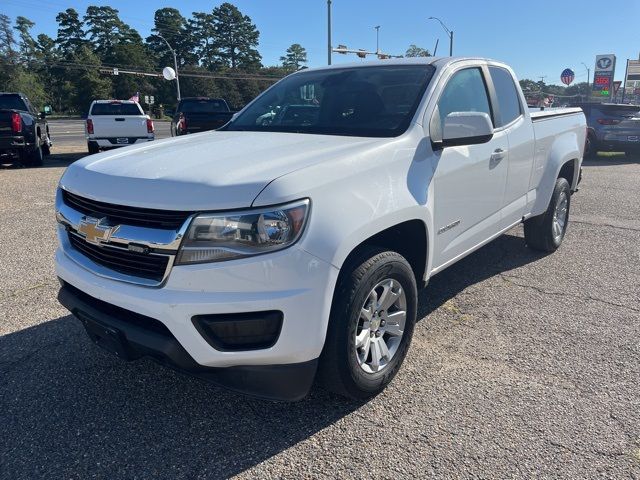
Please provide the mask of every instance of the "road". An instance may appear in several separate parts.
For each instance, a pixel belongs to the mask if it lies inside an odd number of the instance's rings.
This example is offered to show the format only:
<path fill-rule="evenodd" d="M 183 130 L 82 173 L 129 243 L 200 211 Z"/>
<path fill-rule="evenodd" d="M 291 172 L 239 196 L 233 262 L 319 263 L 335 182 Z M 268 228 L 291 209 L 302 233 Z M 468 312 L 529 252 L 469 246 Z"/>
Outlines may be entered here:
<path fill-rule="evenodd" d="M 318 390 L 297 404 L 276 404 L 246 398 L 173 372 L 147 360 L 125 364 L 91 344 L 80 324 L 56 303 L 57 284 L 52 259 L 55 247 L 53 204 L 56 184 L 66 165 L 78 155 L 58 153 L 47 159 L 44 169 L 0 169 L 0 380 L 0 477 L 14 480 L 38 478 L 156 478 L 189 479 L 237 477 L 242 478 L 443 478 L 640 478 L 640 201 L 640 158 L 610 157 L 587 162 L 580 192 L 572 198 L 571 221 L 563 247 L 550 256 L 526 249 L 520 226 L 433 278 L 419 298 L 419 318 L 409 356 L 390 388 L 366 404 L 353 403 Z"/>
<path fill-rule="evenodd" d="M 63 152 L 68 152 L 75 151 L 81 148 L 86 149 L 86 141 L 84 131 L 84 120 L 72 119 L 66 120 L 48 120 L 51 138 L 54 144 L 54 151 Z M 154 122 L 157 139 L 166 138 L 170 136 L 170 123 L 165 121 L 156 121 Z"/>

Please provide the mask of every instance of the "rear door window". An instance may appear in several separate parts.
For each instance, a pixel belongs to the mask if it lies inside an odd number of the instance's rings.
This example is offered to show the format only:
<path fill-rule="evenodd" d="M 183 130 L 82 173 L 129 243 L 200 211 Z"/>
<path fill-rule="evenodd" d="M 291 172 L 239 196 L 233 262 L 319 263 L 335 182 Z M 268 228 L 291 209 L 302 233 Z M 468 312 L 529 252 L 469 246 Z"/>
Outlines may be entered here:
<path fill-rule="evenodd" d="M 222 101 L 218 100 L 198 99 L 200 100 L 193 100 L 183 101 L 181 106 L 180 111 L 187 113 L 209 113 L 228 112 L 229 110 L 226 103 Z"/>
<path fill-rule="evenodd" d="M 99 115 L 128 116 L 138 116 L 143 114 L 138 104 L 132 103 L 121 103 L 116 102 L 112 103 L 98 103 L 94 104 L 90 114 L 94 116 Z"/>
<path fill-rule="evenodd" d="M 490 74 L 495 88 L 500 114 L 497 122 L 499 127 L 510 124 L 512 122 L 522 114 L 522 109 L 518 92 L 511 74 L 505 69 L 497 67 L 489 67 Z"/>

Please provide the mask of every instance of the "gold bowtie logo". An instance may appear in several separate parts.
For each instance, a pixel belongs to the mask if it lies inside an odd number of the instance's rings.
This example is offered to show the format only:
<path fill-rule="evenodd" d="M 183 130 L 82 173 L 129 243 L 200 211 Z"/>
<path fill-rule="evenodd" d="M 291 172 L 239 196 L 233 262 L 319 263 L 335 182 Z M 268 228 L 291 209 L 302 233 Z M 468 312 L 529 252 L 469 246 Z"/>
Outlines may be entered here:
<path fill-rule="evenodd" d="M 108 242 L 112 234 L 117 230 L 119 226 L 112 227 L 107 225 L 101 225 L 102 222 L 106 222 L 106 218 L 99 219 L 91 217 L 83 217 L 78 228 L 78 232 L 85 237 L 85 240 L 89 243 L 97 245 Z"/>

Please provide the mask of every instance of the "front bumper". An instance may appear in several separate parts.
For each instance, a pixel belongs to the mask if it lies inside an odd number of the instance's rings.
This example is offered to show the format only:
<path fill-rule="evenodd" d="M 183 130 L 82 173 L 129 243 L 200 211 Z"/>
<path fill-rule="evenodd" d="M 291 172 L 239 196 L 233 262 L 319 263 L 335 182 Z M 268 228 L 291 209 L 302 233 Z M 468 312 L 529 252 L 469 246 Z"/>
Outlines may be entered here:
<path fill-rule="evenodd" d="M 101 277 L 74 261 L 60 248 L 56 251 L 56 272 L 61 279 L 96 300 L 160 321 L 194 362 L 201 367 L 253 367 L 298 364 L 316 360 L 320 355 L 324 343 L 334 288 L 338 274 L 338 269 L 295 246 L 271 254 L 224 262 L 195 265 L 174 266 L 168 278 L 160 289 L 126 283 Z M 238 351 L 221 351 L 212 347 L 198 331 L 191 320 L 196 315 L 226 314 L 267 311 L 277 310 L 283 313 L 282 327 L 276 343 L 269 348 Z"/>
<path fill-rule="evenodd" d="M 59 302 L 74 314 L 83 324 L 90 338 L 98 345 L 124 360 L 130 361 L 143 357 L 149 357 L 168 367 L 212 382 L 239 392 L 271 400 L 294 401 L 304 398 L 311 387 L 317 366 L 317 359 L 296 364 L 245 366 L 222 368 L 203 367 L 197 363 L 163 325 L 156 320 L 119 308 L 85 294 L 71 285 L 61 280 L 62 286 L 58 295 Z"/>

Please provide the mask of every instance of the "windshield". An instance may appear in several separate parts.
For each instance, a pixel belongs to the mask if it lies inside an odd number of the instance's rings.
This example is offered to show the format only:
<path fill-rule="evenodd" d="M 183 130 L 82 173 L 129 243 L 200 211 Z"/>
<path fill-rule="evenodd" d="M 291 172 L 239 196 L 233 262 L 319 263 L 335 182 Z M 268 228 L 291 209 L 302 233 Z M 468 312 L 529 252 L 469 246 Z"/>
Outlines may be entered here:
<path fill-rule="evenodd" d="M 134 115 L 136 116 L 143 115 L 137 103 L 124 103 L 114 102 L 112 103 L 98 103 L 94 104 L 90 114 L 94 116 L 97 115 L 123 115 L 121 116 Z"/>
<path fill-rule="evenodd" d="M 225 102 L 221 100 L 209 99 L 195 99 L 193 100 L 183 100 L 179 109 L 180 112 L 191 113 L 210 113 L 227 112 L 230 110 Z"/>
<path fill-rule="evenodd" d="M 231 130 L 286 132 L 356 136 L 389 137 L 400 135 L 407 129 L 435 69 L 432 65 L 388 65 L 378 66 L 323 70 L 298 73 L 285 78 L 258 98 L 224 129 Z"/>
<path fill-rule="evenodd" d="M 0 95 L 0 109 L 27 111 L 27 107 L 21 98 L 17 95 Z"/>

